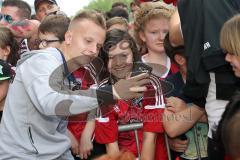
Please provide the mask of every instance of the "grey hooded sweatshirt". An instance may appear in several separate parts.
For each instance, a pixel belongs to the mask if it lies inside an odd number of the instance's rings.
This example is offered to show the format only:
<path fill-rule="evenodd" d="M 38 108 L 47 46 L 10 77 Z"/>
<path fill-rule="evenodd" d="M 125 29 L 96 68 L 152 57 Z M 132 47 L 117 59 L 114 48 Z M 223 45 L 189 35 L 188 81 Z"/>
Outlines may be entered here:
<path fill-rule="evenodd" d="M 24 54 L 18 64 L 15 77 L 9 89 L 5 104 L 2 120 L 0 127 L 0 159 L 23 160 L 34 160 L 73 159 L 69 151 L 70 145 L 70 140 L 67 135 L 67 116 L 84 112 L 89 111 L 98 107 L 98 101 L 96 97 L 96 91 L 83 92 L 79 91 L 74 92 L 67 90 L 63 83 L 63 71 L 60 66 L 63 64 L 61 55 L 57 49 L 53 48 L 49 48 L 45 50 L 33 51 Z M 60 67 L 60 70 L 55 70 Z"/>

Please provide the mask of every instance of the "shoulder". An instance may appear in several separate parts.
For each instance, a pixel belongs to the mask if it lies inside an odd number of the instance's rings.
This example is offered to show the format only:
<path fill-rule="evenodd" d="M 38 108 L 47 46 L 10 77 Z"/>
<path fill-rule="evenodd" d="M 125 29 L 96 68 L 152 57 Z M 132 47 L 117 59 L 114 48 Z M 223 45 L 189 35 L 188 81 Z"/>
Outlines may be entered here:
<path fill-rule="evenodd" d="M 28 52 L 24 53 L 18 63 L 17 69 L 19 69 L 23 72 L 28 72 L 29 75 L 32 72 L 42 74 L 40 73 L 45 73 L 51 71 L 51 72 L 62 64 L 61 56 L 57 49 L 51 48 L 44 50 L 35 50 Z"/>
<path fill-rule="evenodd" d="M 57 49 L 53 48 L 47 48 L 49 49 L 41 50 L 34 50 L 29 52 L 28 54 L 33 55 L 29 60 L 29 62 L 34 63 L 39 64 L 44 61 L 55 62 L 53 61 L 57 62 L 62 63 L 62 60 L 60 52 Z"/>

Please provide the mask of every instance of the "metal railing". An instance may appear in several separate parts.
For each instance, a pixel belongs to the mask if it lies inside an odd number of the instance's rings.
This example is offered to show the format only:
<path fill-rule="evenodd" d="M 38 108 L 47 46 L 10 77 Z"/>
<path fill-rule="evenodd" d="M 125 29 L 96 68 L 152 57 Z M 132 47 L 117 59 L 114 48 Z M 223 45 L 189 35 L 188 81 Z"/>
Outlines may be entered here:
<path fill-rule="evenodd" d="M 118 127 L 118 131 L 121 132 L 131 131 L 133 130 L 134 132 L 136 143 L 138 154 L 138 160 L 141 160 L 141 155 L 139 142 L 138 133 L 137 135 L 137 130 L 142 128 L 143 127 L 143 123 L 132 123 L 128 124 L 120 125 Z M 168 160 L 171 160 L 170 148 L 168 142 L 167 136 L 168 135 L 164 134 L 166 147 L 167 148 Z"/>
<path fill-rule="evenodd" d="M 119 132 L 134 131 L 134 132 L 136 143 L 138 154 L 138 160 L 142 159 L 141 158 L 139 140 L 137 132 L 137 130 L 142 128 L 143 127 L 143 123 L 139 123 L 139 122 L 137 123 L 133 123 L 121 125 L 118 126 L 118 130 Z M 198 159 L 199 160 L 201 160 L 201 155 L 200 151 L 199 142 L 197 136 L 196 126 L 195 128 L 194 126 L 194 140 L 196 144 L 196 148 Z M 168 141 L 168 137 L 166 133 L 164 135 L 166 147 L 167 148 L 168 160 L 171 160 L 171 154 L 169 145 Z"/>

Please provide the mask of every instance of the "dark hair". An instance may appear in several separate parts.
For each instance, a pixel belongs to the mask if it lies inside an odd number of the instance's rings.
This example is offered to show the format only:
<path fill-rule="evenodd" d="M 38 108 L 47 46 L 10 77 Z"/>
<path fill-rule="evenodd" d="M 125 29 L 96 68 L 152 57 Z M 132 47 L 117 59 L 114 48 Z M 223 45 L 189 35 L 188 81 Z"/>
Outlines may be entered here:
<path fill-rule="evenodd" d="M 1 25 L 0 30 L 0 47 L 3 49 L 7 47 L 8 45 L 10 48 L 10 54 L 8 55 L 7 62 L 14 66 L 16 66 L 17 62 L 19 58 L 19 54 L 18 53 L 19 47 L 18 43 L 14 37 L 14 36 L 10 29 L 6 27 L 2 27 Z"/>
<path fill-rule="evenodd" d="M 3 0 L 2 7 L 6 7 L 10 6 L 13 7 L 17 7 L 19 11 L 18 12 L 19 16 L 23 19 L 30 19 L 31 17 L 31 8 L 27 2 L 20 0 L 5 0 L 4 2 Z"/>
<path fill-rule="evenodd" d="M 119 7 L 111 9 L 108 13 L 107 11 L 107 15 L 108 19 L 115 17 L 122 17 L 126 19 L 128 22 L 129 19 L 129 15 L 128 13 L 125 9 L 121 8 L 117 8 Z"/>
<path fill-rule="evenodd" d="M 185 50 L 184 46 L 173 47 L 170 42 L 169 37 L 169 32 L 165 37 L 164 42 L 164 46 L 165 52 L 167 55 L 171 60 L 171 61 L 176 62 L 174 57 L 176 56 L 174 55 L 180 55 L 184 57 L 185 57 L 184 54 Z"/>
<path fill-rule="evenodd" d="M 52 33 L 57 37 L 58 37 L 60 41 L 64 41 L 65 39 L 65 34 L 68 29 L 70 23 L 70 19 L 68 17 L 61 15 L 48 15 L 48 16 L 44 18 L 39 27 L 39 32 L 43 33 Z"/>
<path fill-rule="evenodd" d="M 133 54 L 133 62 L 137 62 L 141 61 L 141 58 L 136 45 L 135 41 L 127 31 L 125 31 L 117 29 L 113 29 L 113 30 L 108 31 L 106 35 L 106 38 L 100 53 L 99 56 L 103 61 L 104 62 L 105 70 L 107 67 L 107 65 L 109 60 L 108 55 L 110 48 L 117 45 L 119 42 L 124 41 L 129 43 L 129 46 L 126 47 L 130 47 L 131 50 Z M 109 74 L 106 70 L 105 76 Z M 102 77 L 101 79 L 103 79 Z"/>
<path fill-rule="evenodd" d="M 228 104 L 227 103 L 226 109 L 223 114 L 218 126 L 217 131 L 214 136 L 215 140 L 220 144 L 216 145 L 218 146 L 219 150 L 225 151 L 227 155 L 228 155 L 232 158 L 235 157 L 240 157 L 240 141 L 239 137 L 240 133 L 240 92 L 237 92 L 231 99 Z"/>
<path fill-rule="evenodd" d="M 117 7 L 128 8 L 128 7 L 125 3 L 121 2 L 116 2 L 112 4 L 112 9 Z"/>

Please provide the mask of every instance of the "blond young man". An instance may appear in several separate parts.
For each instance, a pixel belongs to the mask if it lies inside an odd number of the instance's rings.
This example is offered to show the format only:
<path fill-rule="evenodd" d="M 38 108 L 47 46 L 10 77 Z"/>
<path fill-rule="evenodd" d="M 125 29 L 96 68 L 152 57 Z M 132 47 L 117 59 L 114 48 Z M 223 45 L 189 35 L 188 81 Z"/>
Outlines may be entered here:
<path fill-rule="evenodd" d="M 140 87 L 150 81 L 146 79 L 148 75 L 144 74 L 125 80 L 120 81 L 113 86 L 109 86 L 99 89 L 85 90 L 87 91 L 80 90 L 72 91 L 70 86 L 71 78 L 70 74 L 80 66 L 90 63 L 98 54 L 99 50 L 105 39 L 106 28 L 103 16 L 94 11 L 84 11 L 77 14 L 71 22 L 68 30 L 65 35 L 65 40 L 58 49 L 54 48 L 49 48 L 45 50 L 34 51 L 24 54 L 18 64 L 14 80 L 9 89 L 5 104 L 5 109 L 3 113 L 2 122 L 0 129 L 0 159 L 8 159 L 17 160 L 22 159 L 26 160 L 39 159 L 63 159 L 72 160 L 73 158 L 70 152 L 70 140 L 67 134 L 67 117 L 89 111 L 96 108 L 100 105 L 114 103 L 114 99 L 123 98 L 139 97 L 147 87 Z"/>

